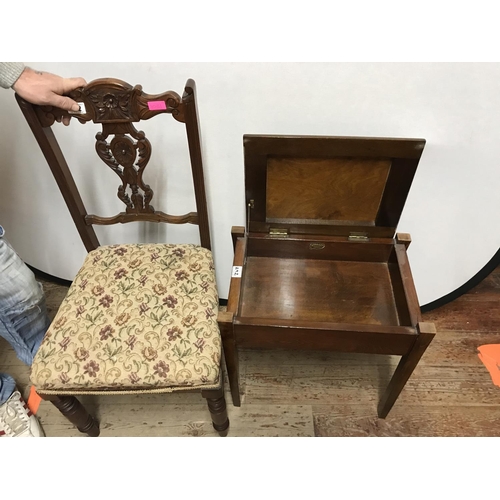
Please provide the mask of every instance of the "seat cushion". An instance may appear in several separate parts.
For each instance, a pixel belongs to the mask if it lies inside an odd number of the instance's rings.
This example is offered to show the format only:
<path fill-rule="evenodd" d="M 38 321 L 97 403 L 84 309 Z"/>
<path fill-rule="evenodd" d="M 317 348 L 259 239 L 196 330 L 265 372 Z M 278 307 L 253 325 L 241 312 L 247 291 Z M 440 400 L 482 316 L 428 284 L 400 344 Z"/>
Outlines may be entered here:
<path fill-rule="evenodd" d="M 160 389 L 165 392 L 193 387 L 210 387 L 218 385 L 221 353 L 220 335 L 217 322 L 218 302 L 212 253 L 197 245 L 136 244 L 104 246 L 90 252 L 70 288 L 45 336 L 32 364 L 31 381 L 39 393 L 71 394 L 76 392 L 123 391 L 138 391 Z"/>

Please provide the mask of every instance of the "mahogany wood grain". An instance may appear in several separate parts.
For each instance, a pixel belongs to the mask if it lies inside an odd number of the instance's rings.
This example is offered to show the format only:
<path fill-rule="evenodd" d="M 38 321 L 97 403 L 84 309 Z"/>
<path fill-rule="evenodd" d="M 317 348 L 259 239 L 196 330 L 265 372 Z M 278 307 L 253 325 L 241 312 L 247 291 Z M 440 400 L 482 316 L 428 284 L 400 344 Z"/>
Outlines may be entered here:
<path fill-rule="evenodd" d="M 250 212 L 249 232 L 262 231 L 262 224 L 268 223 L 270 216 L 266 211 L 270 208 L 275 209 L 273 201 L 268 207 L 268 199 L 273 200 L 279 186 L 273 182 L 271 196 L 267 192 L 268 168 L 276 162 L 275 158 L 287 158 L 288 165 L 303 164 L 311 159 L 316 159 L 323 167 L 333 160 L 337 161 L 343 157 L 348 164 L 355 157 L 358 162 L 362 159 L 372 164 L 373 160 L 381 162 L 391 160 L 391 165 L 376 216 L 370 220 L 361 221 L 352 229 L 338 224 L 343 220 L 355 221 L 356 217 L 349 216 L 349 209 L 336 220 L 337 225 L 325 228 L 323 234 L 347 234 L 351 231 L 365 230 L 371 236 L 379 235 L 393 237 L 425 143 L 424 139 L 395 139 L 340 137 L 296 136 L 268 136 L 244 135 L 246 204 L 253 200 L 253 207 Z M 307 224 L 295 222 L 297 232 L 305 233 L 313 228 L 306 228 Z M 305 198 L 311 198 L 319 185 L 315 180 L 309 188 L 310 193 Z M 364 205 L 367 190 L 363 188 L 358 203 Z M 285 179 L 287 170 L 280 167 L 279 179 Z M 357 205 L 350 199 L 347 206 L 354 210 Z M 380 190 L 375 187 L 375 199 L 379 198 Z M 309 207 L 304 214 L 311 215 L 310 203 L 306 203 Z M 300 198 L 290 197 L 300 206 Z M 291 172 L 297 176 L 297 168 L 293 167 Z M 349 169 L 340 169 L 341 172 L 349 172 Z M 306 181 L 305 186 L 307 192 L 308 185 Z M 331 176 L 335 179 L 334 171 Z M 366 205 L 371 206 L 369 200 Z"/>
<path fill-rule="evenodd" d="M 395 232 L 425 144 L 424 139 L 396 139 L 304 136 L 267 136 L 245 135 L 244 139 L 245 159 L 245 193 L 248 216 L 247 246 L 241 282 L 233 293 L 241 298 L 236 311 L 234 298 L 230 307 L 235 313 L 231 328 L 227 325 L 227 338 L 231 338 L 231 352 L 239 348 L 331 350 L 345 352 L 401 355 L 402 359 L 380 404 L 379 414 L 385 418 L 432 338 L 431 328 L 421 323 L 420 310 L 406 252 L 411 239 L 408 234 Z"/>
<path fill-rule="evenodd" d="M 386 327 L 382 328 L 375 325 L 357 325 L 348 324 L 301 320 L 275 320 L 267 318 L 236 318 L 233 323 L 234 331 L 234 336 L 239 347 L 250 348 L 275 348 L 294 349 L 331 350 L 341 352 L 351 352 L 401 355 L 407 352 L 415 342 L 416 335 L 414 329 L 406 327 Z"/>
<path fill-rule="evenodd" d="M 409 325 L 413 325 L 410 313 L 408 303 L 407 304 L 405 289 L 399 265 L 396 258 L 395 251 L 388 263 L 388 267 L 397 311 L 400 324 Z"/>
<path fill-rule="evenodd" d="M 214 429 L 218 432 L 221 437 L 227 436 L 229 429 L 229 422 L 223 386 L 219 389 L 213 390 L 201 390 L 202 397 L 206 399 L 211 416 Z"/>
<path fill-rule="evenodd" d="M 291 235 L 348 236 L 353 233 L 365 233 L 370 239 L 379 238 L 393 238 L 396 227 L 379 227 L 372 225 L 367 225 L 361 226 L 353 224 L 345 224 L 344 221 L 327 221 L 323 224 L 312 224 L 305 220 L 292 222 L 288 221 L 276 222 L 250 220 L 249 227 L 249 233 L 255 234 L 258 233 L 269 233 L 270 228 L 280 228 L 287 229 Z"/>
<path fill-rule="evenodd" d="M 186 84 L 182 100 L 185 108 L 185 115 L 186 131 L 188 140 L 195 194 L 198 217 L 198 222 L 200 234 L 201 246 L 211 250 L 210 233 L 206 195 L 201 146 L 201 137 L 199 125 L 196 97 L 196 86 L 194 80 L 189 79 Z"/>
<path fill-rule="evenodd" d="M 387 263 L 393 248 L 393 240 L 381 239 L 377 242 L 372 241 L 363 243 L 347 241 L 347 238 L 323 237 L 315 237 L 311 236 L 283 238 L 264 236 L 256 234 L 250 234 L 247 239 L 248 248 L 247 253 L 249 257 L 295 258 L 317 260 L 333 260 L 381 263 Z"/>
<path fill-rule="evenodd" d="M 46 159 L 62 195 L 66 203 L 86 250 L 89 252 L 95 249 L 99 246 L 99 242 L 93 228 L 88 226 L 85 221 L 87 214 L 81 197 L 70 170 L 62 152 L 51 128 L 47 127 L 42 127 L 38 116 L 35 111 L 34 106 L 15 94 L 16 99 L 39 146 Z"/>
<path fill-rule="evenodd" d="M 425 139 L 376 137 L 344 136 L 282 135 L 245 134 L 243 138 L 245 154 L 248 150 L 250 156 L 262 154 L 268 154 L 271 150 L 275 156 L 281 156 L 325 158 L 339 157 L 394 158 L 420 159 L 425 143 Z"/>
<path fill-rule="evenodd" d="M 285 319 L 259 318 L 255 317 L 247 318 L 237 316 L 234 319 L 233 325 L 250 326 L 255 326 L 260 325 L 264 326 L 279 327 L 280 325 L 284 328 L 289 329 L 297 328 L 301 329 L 314 328 L 319 331 L 324 331 L 345 332 L 349 334 L 355 334 L 361 332 L 366 332 L 372 334 L 385 334 L 409 336 L 413 339 L 417 334 L 416 329 L 411 326 L 396 325 L 359 324 L 326 322 L 295 319 Z"/>
<path fill-rule="evenodd" d="M 378 262 L 355 262 L 326 260 L 247 257 L 241 300 L 241 306 L 238 316 L 250 318 L 254 317 L 305 320 L 321 322 L 397 325 L 398 318 L 387 264 Z"/>
<path fill-rule="evenodd" d="M 357 221 L 367 224 L 375 222 L 391 163 L 389 160 L 380 160 L 357 158 L 333 158 L 329 159 L 307 158 L 269 157 L 267 165 L 267 184 L 266 219 L 271 222 L 278 219 L 303 219 L 311 221 Z"/>
<path fill-rule="evenodd" d="M 236 242 L 238 238 L 244 238 L 245 234 L 245 227 L 241 226 L 233 226 L 231 229 L 231 235 L 233 246 L 233 251 L 237 250 L 236 249 Z"/>
<path fill-rule="evenodd" d="M 184 215 L 175 216 L 166 214 L 160 211 L 156 211 L 150 214 L 121 213 L 112 217 L 105 217 L 90 215 L 85 216 L 85 222 L 89 225 L 112 225 L 118 223 L 124 223 L 141 221 L 152 222 L 161 222 L 173 224 L 186 224 L 184 223 L 198 224 L 198 216 L 196 212 L 191 212 Z"/>
<path fill-rule="evenodd" d="M 435 326 L 431 323 L 420 322 L 417 326 L 418 335 L 416 336 L 414 344 L 410 351 L 405 354 L 401 359 L 386 390 L 379 403 L 378 408 L 378 414 L 380 418 L 385 418 L 393 406 L 399 395 L 430 343 L 433 339 L 436 332 Z"/>
<path fill-rule="evenodd" d="M 118 197 L 126 206 L 126 211 L 109 218 L 87 213 L 66 161 L 51 128 L 56 119 L 67 113 L 52 107 L 32 105 L 16 94 L 17 101 L 50 167 L 87 250 L 94 250 L 99 244 L 91 225 L 96 223 L 106 225 L 139 221 L 198 224 L 201 246 L 211 248 L 201 149 L 201 142 L 196 104 L 196 88 L 193 80 L 188 80 L 181 100 L 176 92 L 170 91 L 155 95 L 144 94 L 140 85 L 134 87 L 118 79 L 106 78 L 92 81 L 85 87 L 70 92 L 72 98 L 85 104 L 86 113 L 77 115 L 73 121 L 101 123 L 104 130 L 96 135 L 96 151 L 101 160 L 120 177 L 122 184 L 118 189 Z M 151 152 L 151 146 L 145 135 L 134 127 L 133 123 L 151 118 L 161 113 L 170 113 L 178 122 L 185 123 L 193 180 L 197 211 L 178 216 L 156 211 L 150 202 L 154 194 L 151 188 L 143 180 Z M 165 103 L 165 110 L 149 110 L 148 102 L 162 99 Z M 109 143 L 108 136 L 115 136 Z"/>
<path fill-rule="evenodd" d="M 219 312 L 218 317 L 218 323 L 221 334 L 224 354 L 224 358 L 228 375 L 233 404 L 234 406 L 241 406 L 239 378 L 239 361 L 235 336 L 234 335 L 233 322 L 234 314 L 231 312 Z"/>
<path fill-rule="evenodd" d="M 394 244 L 394 251 L 399 269 L 399 276 L 400 276 L 405 297 L 405 301 L 410 318 L 411 324 L 412 326 L 416 326 L 421 320 L 420 308 L 418 298 L 407 255 L 405 246 L 401 244 Z M 399 303 L 403 303 L 402 299 Z"/>
<path fill-rule="evenodd" d="M 412 240 L 411 239 L 411 235 L 408 233 L 397 233 L 396 236 L 396 242 L 404 245 L 407 250 L 410 245 Z"/>
<path fill-rule="evenodd" d="M 219 313 L 218 318 L 219 327 L 221 334 L 224 352 L 224 357 L 229 378 L 233 404 L 239 407 L 241 404 L 239 378 L 239 363 L 236 338 L 235 339 L 233 326 L 234 314 L 238 309 L 240 302 L 241 287 L 243 276 L 237 277 L 232 277 L 231 279 L 226 312 Z M 235 253 L 233 266 L 243 266 L 245 260 L 246 248 L 246 239 L 238 236 L 244 235 L 244 228 L 233 227 L 232 231 L 232 235 L 235 246 Z"/>
<path fill-rule="evenodd" d="M 240 301 L 241 291 L 241 286 L 244 278 L 242 274 L 240 277 L 232 277 L 230 283 L 230 287 L 228 296 L 227 311 L 235 313 L 238 309 Z M 246 247 L 246 239 L 239 238 L 236 243 L 235 254 L 233 264 L 235 266 L 243 267 L 245 259 Z"/>
<path fill-rule="evenodd" d="M 390 173 L 388 177 L 381 203 L 379 212 L 376 219 L 376 226 L 389 227 L 397 227 L 404 206 L 419 162 L 419 158 L 394 158 L 392 162 Z"/>
<path fill-rule="evenodd" d="M 74 396 L 65 396 L 45 395 L 41 394 L 40 396 L 44 399 L 49 401 L 72 423 L 76 426 L 79 431 L 86 434 L 91 437 L 98 437 L 100 433 L 99 425 L 95 420 Z"/>

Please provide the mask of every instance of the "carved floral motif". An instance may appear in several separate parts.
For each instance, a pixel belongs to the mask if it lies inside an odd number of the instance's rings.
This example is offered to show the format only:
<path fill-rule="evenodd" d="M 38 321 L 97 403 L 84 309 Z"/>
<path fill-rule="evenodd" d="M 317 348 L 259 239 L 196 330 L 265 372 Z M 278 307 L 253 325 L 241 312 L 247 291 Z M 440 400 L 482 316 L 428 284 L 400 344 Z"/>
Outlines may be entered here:
<path fill-rule="evenodd" d="M 154 212 L 154 208 L 150 204 L 153 192 L 149 185 L 145 184 L 142 179 L 142 175 L 151 155 L 151 145 L 144 133 L 135 129 L 132 124 L 127 124 L 127 130 L 131 137 L 122 133 L 116 133 L 110 143 L 107 142 L 108 134 L 99 132 L 96 136 L 96 150 L 99 156 L 122 180 L 122 184 L 118 189 L 117 197 L 127 206 L 126 213 Z"/>
<path fill-rule="evenodd" d="M 106 90 L 102 91 L 97 91 L 89 93 L 88 97 L 95 105 L 97 114 L 96 119 L 97 121 L 103 120 L 124 119 L 128 120 L 132 119 L 130 108 L 129 109 L 130 103 L 131 92 L 116 92 L 112 93 Z"/>
<path fill-rule="evenodd" d="M 156 95 L 143 94 L 140 84 L 133 87 L 123 81 L 114 79 L 104 79 L 91 82 L 88 86 L 73 90 L 69 95 L 75 101 L 84 103 L 86 111 L 82 114 L 72 115 L 82 123 L 89 121 L 103 124 L 103 131 L 96 134 L 96 151 L 99 156 L 120 178 L 122 182 L 118 189 L 117 196 L 126 206 L 126 213 L 155 213 L 154 209 L 150 204 L 153 194 L 152 189 L 142 179 L 143 172 L 150 158 L 151 152 L 151 145 L 144 133 L 137 130 L 132 123 L 144 119 L 148 119 L 159 112 L 149 108 L 148 103 L 152 101 L 164 101 L 167 106 L 165 111 L 172 114 L 176 120 L 184 122 L 184 106 L 179 95 L 171 91 Z M 55 120 L 59 121 L 69 113 L 58 108 L 46 107 L 37 107 L 37 113 L 43 126 L 51 126 Z M 108 142 L 108 136 L 114 137 Z"/>
<path fill-rule="evenodd" d="M 129 137 L 125 136 L 116 136 L 112 141 L 110 145 L 112 153 L 117 162 L 124 166 L 131 166 L 134 162 L 137 155 L 136 145 Z"/>

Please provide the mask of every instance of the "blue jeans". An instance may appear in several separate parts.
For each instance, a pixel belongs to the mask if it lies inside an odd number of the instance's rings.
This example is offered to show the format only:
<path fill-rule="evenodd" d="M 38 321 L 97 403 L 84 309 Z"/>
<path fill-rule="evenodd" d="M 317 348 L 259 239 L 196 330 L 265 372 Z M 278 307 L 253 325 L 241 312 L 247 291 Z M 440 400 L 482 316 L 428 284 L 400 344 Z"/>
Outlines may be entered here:
<path fill-rule="evenodd" d="M 42 286 L 36 280 L 34 275 L 16 253 L 4 237 L 5 230 L 0 225 L 0 336 L 4 338 L 11 344 L 20 360 L 30 366 L 50 323 L 46 308 Z M 15 381 L 10 375 L 0 372 L 0 404 L 4 403 L 10 396 L 15 388 Z"/>

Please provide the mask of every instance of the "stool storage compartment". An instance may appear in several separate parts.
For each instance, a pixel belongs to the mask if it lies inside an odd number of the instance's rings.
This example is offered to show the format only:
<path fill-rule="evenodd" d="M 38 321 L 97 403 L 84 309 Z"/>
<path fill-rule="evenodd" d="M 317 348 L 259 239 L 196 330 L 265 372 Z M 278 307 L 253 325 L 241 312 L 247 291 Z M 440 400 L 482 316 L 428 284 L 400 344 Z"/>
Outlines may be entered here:
<path fill-rule="evenodd" d="M 240 403 L 237 347 L 306 349 L 401 355 L 401 360 L 379 405 L 379 417 L 386 416 L 434 335 L 434 324 L 421 322 L 420 310 L 406 251 L 411 239 L 407 233 L 395 233 L 425 143 L 424 139 L 395 139 L 379 138 L 245 135 L 244 139 L 247 228 L 232 227 L 232 235 L 235 252 L 227 313 L 220 316 L 220 324 L 233 401 L 238 407 Z"/>

